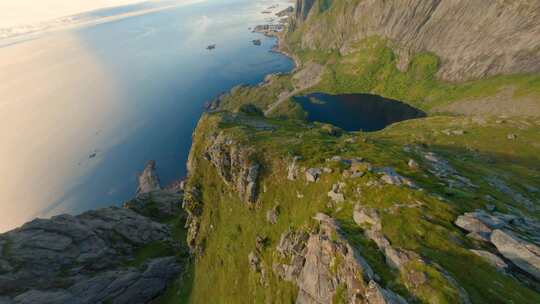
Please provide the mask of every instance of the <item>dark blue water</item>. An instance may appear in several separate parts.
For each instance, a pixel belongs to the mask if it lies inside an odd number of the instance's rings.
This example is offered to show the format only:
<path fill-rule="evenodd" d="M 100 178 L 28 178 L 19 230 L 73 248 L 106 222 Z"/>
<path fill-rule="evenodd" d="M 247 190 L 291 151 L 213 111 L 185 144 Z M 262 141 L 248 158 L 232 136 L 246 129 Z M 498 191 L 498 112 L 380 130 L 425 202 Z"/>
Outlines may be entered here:
<path fill-rule="evenodd" d="M 302 107 L 307 112 L 309 121 L 315 121 L 327 123 L 337 126 L 348 131 L 363 131 L 368 132 L 381 130 L 390 124 L 410 119 L 420 118 L 427 116 L 424 112 L 399 101 L 385 98 L 377 95 L 365 94 L 352 94 L 332 95 L 320 93 L 314 93 L 304 96 L 298 96 L 294 98 Z"/>
<path fill-rule="evenodd" d="M 238 84 L 258 84 L 270 73 L 291 71 L 294 62 L 284 56 L 270 51 L 276 41 L 251 32 L 247 29 L 263 22 L 265 16 L 260 15 L 261 5 L 258 1 L 235 0 L 229 1 L 215 1 L 167 10 L 77 30 L 76 34 L 83 45 L 100 63 L 115 80 L 116 89 L 123 98 L 109 101 L 125 109 L 125 123 L 115 132 L 127 134 L 117 145 L 102 151 L 97 147 L 100 162 L 96 169 L 78 181 L 78 186 L 71 189 L 43 212 L 60 209 L 75 213 L 89 209 L 120 203 L 134 196 L 137 176 L 147 160 L 156 160 L 159 174 L 164 185 L 186 175 L 185 163 L 191 144 L 191 135 L 202 112 L 204 103 L 212 98 Z M 253 46 L 252 39 L 262 39 L 262 46 Z M 208 44 L 217 44 L 216 50 L 205 50 Z M 100 126 L 96 126 L 96 132 L 100 132 Z M 264 8 L 270 4 L 262 2 Z"/>

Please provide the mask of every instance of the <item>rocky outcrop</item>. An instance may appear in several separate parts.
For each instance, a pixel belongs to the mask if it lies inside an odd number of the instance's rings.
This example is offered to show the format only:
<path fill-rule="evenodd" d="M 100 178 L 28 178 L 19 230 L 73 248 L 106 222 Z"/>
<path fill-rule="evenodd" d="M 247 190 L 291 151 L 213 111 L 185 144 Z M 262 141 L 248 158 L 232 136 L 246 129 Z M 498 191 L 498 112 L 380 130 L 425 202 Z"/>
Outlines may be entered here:
<path fill-rule="evenodd" d="M 87 212 L 77 216 L 61 215 L 48 219 L 37 219 L 9 232 L 0 235 L 0 303 L 46 303 L 50 304 L 71 303 L 148 303 L 163 293 L 170 283 L 184 268 L 174 256 L 149 258 L 143 261 L 137 259 L 137 253 L 146 246 L 166 246 L 172 250 L 180 248 L 172 239 L 170 226 L 153 221 L 161 217 L 181 216 L 180 207 L 182 192 L 178 187 L 161 188 L 155 169 L 155 162 L 150 161 L 140 177 L 136 198 L 124 204 L 124 208 L 111 207 Z M 131 263 L 135 267 L 128 267 Z"/>
<path fill-rule="evenodd" d="M 156 161 L 149 161 L 146 165 L 144 171 L 140 175 L 138 179 L 139 185 L 137 191 L 137 196 L 151 192 L 161 190 L 159 178 L 156 172 Z"/>
<path fill-rule="evenodd" d="M 458 217 L 455 222 L 455 225 L 470 233 L 467 236 L 486 242 L 492 243 L 500 254 L 522 270 L 537 279 L 540 279 L 540 247 L 533 243 L 525 240 L 518 236 L 519 235 L 538 241 L 538 223 L 532 220 L 508 214 L 497 213 L 491 214 L 482 210 L 466 213 Z M 474 253 L 483 257 L 491 264 L 500 269 L 507 269 L 506 263 L 496 256 L 487 252 L 473 250 Z"/>
<path fill-rule="evenodd" d="M 491 235 L 490 240 L 500 253 L 521 269 L 536 278 L 540 280 L 540 247 L 528 242 L 526 242 L 520 239 L 511 232 L 497 229 Z"/>
<path fill-rule="evenodd" d="M 135 198 L 124 203 L 124 207 L 135 211 L 140 214 L 161 219 L 173 216 L 180 214 L 183 195 L 183 188 L 184 182 L 182 181 L 177 182 L 165 188 L 162 188 L 156 169 L 156 161 L 149 161 L 146 165 L 144 170 L 139 177 L 139 185 L 137 190 L 137 194 Z"/>
<path fill-rule="evenodd" d="M 353 219 L 355 223 L 363 227 L 366 227 L 365 233 L 366 237 L 374 241 L 386 258 L 386 263 L 392 268 L 406 271 L 404 266 L 412 260 L 421 261 L 421 258 L 416 254 L 412 252 L 393 247 L 388 240 L 382 233 L 382 224 L 379 215 L 376 210 L 368 208 L 364 208 L 359 205 L 356 205 L 353 214 Z"/>
<path fill-rule="evenodd" d="M 202 250 L 201 246 L 198 244 L 197 239 L 200 227 L 200 217 L 202 214 L 203 208 L 202 195 L 201 191 L 198 186 L 191 185 L 185 189 L 184 198 L 182 207 L 186 212 L 188 214 L 185 227 L 188 229 L 187 234 L 187 243 L 192 253 L 200 253 Z"/>
<path fill-rule="evenodd" d="M 534 38 L 540 36 L 540 2 L 534 0 L 516 1 L 464 0 L 447 1 L 435 0 L 398 0 L 382 1 L 376 0 L 354 1 L 336 0 L 332 1 L 332 7 L 323 14 L 319 14 L 319 8 L 312 4 L 316 1 L 298 0 L 296 8 L 296 20 L 291 28 L 302 30 L 300 44 L 304 48 L 321 50 L 321 48 L 338 49 L 345 53 L 352 49 L 355 42 L 376 35 L 390 40 L 399 57 L 398 68 L 405 70 L 414 54 L 421 52 L 432 52 L 441 58 L 441 65 L 437 77 L 451 81 L 462 81 L 500 74 L 540 72 L 540 40 Z M 332 13 L 331 19 L 325 16 Z M 310 26 L 299 27 L 304 23 Z"/>
<path fill-rule="evenodd" d="M 138 195 L 137 197 L 125 203 L 124 202 L 124 207 L 145 215 L 157 218 L 164 218 L 178 215 L 180 213 L 183 197 L 183 191 L 179 191 L 174 189 L 169 189 L 165 190 L 160 190 Z"/>
<path fill-rule="evenodd" d="M 305 174 L 305 178 L 307 182 L 317 182 L 321 176 L 322 174 L 322 169 L 318 168 L 310 168 L 306 170 Z"/>
<path fill-rule="evenodd" d="M 286 263 L 274 265 L 274 270 L 282 279 L 293 282 L 299 287 L 296 303 L 333 303 L 338 296 L 344 303 L 407 303 L 403 298 L 389 290 L 382 288 L 375 281 L 375 276 L 372 269 L 356 249 L 351 246 L 341 234 L 340 228 L 333 219 L 324 214 L 320 213 L 314 217 L 320 223 L 319 230 L 310 234 L 302 231 L 289 231 L 282 235 L 277 250 L 281 257 Z"/>
<path fill-rule="evenodd" d="M 154 259 L 145 263 L 144 267 L 138 268 L 125 267 L 126 263 L 134 260 L 137 249 L 156 242 L 163 242 L 172 246 L 170 227 L 156 222 L 129 209 L 111 207 L 94 211 L 90 211 L 77 216 L 61 215 L 48 220 L 37 219 L 7 233 L 0 235 L 0 242 L 3 246 L 0 257 L 4 264 L 0 277 L 0 294 L 9 296 L 14 303 L 98 303 L 108 301 L 112 303 L 146 303 L 162 293 L 170 282 L 182 269 L 174 257 Z"/>
<path fill-rule="evenodd" d="M 211 138 L 210 146 L 207 148 L 205 156 L 215 167 L 225 183 L 232 187 L 238 194 L 242 200 L 248 204 L 253 204 L 257 201 L 258 191 L 258 180 L 261 169 L 261 165 L 255 161 L 253 153 L 249 148 L 239 145 L 232 140 L 228 138 L 222 133 Z"/>
<path fill-rule="evenodd" d="M 376 174 L 377 173 L 381 175 L 381 180 L 387 184 L 399 186 L 405 185 L 410 187 L 415 188 L 416 186 L 414 182 L 408 178 L 404 177 L 396 172 L 393 168 L 387 167 L 383 168 L 381 168 L 376 170 Z"/>
<path fill-rule="evenodd" d="M 382 224 L 381 219 L 377 210 L 356 205 L 353 214 L 353 219 L 355 223 L 364 228 L 364 233 L 366 237 L 374 242 L 384 256 L 387 265 L 392 268 L 400 272 L 406 286 L 412 294 L 419 295 L 423 287 L 429 285 L 429 279 L 427 273 L 421 270 L 415 269 L 414 265 L 422 265 L 422 269 L 431 269 L 428 271 L 440 273 L 445 279 L 445 283 L 456 290 L 459 295 L 461 303 L 470 303 L 469 297 L 466 291 L 447 273 L 439 266 L 431 264 L 415 252 L 393 246 L 390 242 L 384 235 L 382 231 Z"/>

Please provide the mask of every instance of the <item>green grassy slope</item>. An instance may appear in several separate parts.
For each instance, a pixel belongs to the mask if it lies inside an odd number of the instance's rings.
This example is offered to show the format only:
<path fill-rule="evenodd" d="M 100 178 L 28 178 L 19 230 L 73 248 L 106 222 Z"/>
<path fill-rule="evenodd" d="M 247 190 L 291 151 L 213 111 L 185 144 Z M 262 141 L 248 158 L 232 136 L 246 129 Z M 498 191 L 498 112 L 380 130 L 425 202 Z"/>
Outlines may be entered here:
<path fill-rule="evenodd" d="M 300 121 L 286 120 L 266 120 L 275 127 L 276 131 L 259 131 L 242 123 L 247 118 L 239 119 L 237 123 L 221 123 L 222 118 L 230 113 L 206 115 L 199 125 L 194 142 L 195 155 L 203 155 L 208 142 L 208 135 L 214 132 L 222 132 L 231 138 L 253 148 L 264 169 L 260 198 L 255 208 L 250 208 L 239 200 L 237 194 L 225 185 L 210 162 L 202 157 L 196 158 L 197 168 L 189 182 L 200 185 L 203 191 L 204 209 L 199 237 L 205 244 L 205 251 L 195 262 L 190 303 L 207 303 L 209 298 L 214 303 L 290 303 L 294 301 L 296 290 L 291 284 L 280 281 L 270 270 L 276 261 L 275 248 L 281 234 L 291 227 L 296 228 L 312 224 L 311 218 L 317 211 L 324 211 L 339 220 L 353 245 L 357 246 L 381 276 L 385 284 L 400 292 L 412 302 L 456 303 L 457 291 L 433 269 L 422 269 L 429 277 L 430 286 L 412 292 L 406 288 L 408 281 L 386 266 L 381 254 L 371 242 L 364 238 L 360 228 L 352 222 L 352 207 L 357 203 L 378 209 L 382 216 L 384 233 L 393 244 L 416 252 L 445 269 L 469 294 L 474 303 L 538 303 L 540 294 L 520 283 L 512 277 L 502 274 L 467 250 L 484 246 L 468 239 L 452 223 L 461 212 L 483 207 L 488 203 L 484 196 L 488 194 L 494 197 L 498 208 L 502 211 L 515 203 L 502 193 L 498 193 L 484 180 L 484 176 L 499 176 L 520 191 L 519 185 L 527 184 L 539 187 L 538 148 L 529 144 L 540 141 L 540 125 L 533 121 L 511 121 L 501 124 L 491 120 L 475 122 L 469 118 L 440 117 L 404 122 L 377 133 L 345 133 L 339 137 L 330 136 L 321 126 L 309 127 Z M 357 179 L 343 179 L 341 166 L 324 161 L 335 155 L 346 157 L 362 157 L 377 167 L 391 166 L 400 173 L 411 178 L 422 187 L 423 191 L 391 185 L 368 186 L 368 182 L 378 180 L 378 176 L 372 173 Z M 479 186 L 477 190 L 448 188 L 441 185 L 439 180 L 430 173 L 426 164 L 414 153 L 403 151 L 405 145 L 435 152 L 444 157 L 463 175 Z M 322 181 L 308 185 L 303 178 L 295 181 L 288 181 L 286 167 L 294 154 L 302 156 L 301 165 L 307 167 L 331 167 L 335 172 L 323 175 Z M 249 270 L 248 255 L 255 247 L 256 236 L 268 237 L 262 256 L 268 271 L 267 285 L 261 285 L 260 275 Z M 330 207 L 326 194 L 337 181 L 346 181 L 346 202 Z M 280 211 L 278 223 L 272 226 L 265 219 L 266 211 L 277 205 Z M 444 136 L 441 132 L 449 126 L 454 126 L 467 130 L 463 136 Z M 396 204 L 412 205 L 419 202 L 422 206 L 390 212 L 390 207 Z M 416 158 L 422 169 L 415 171 L 406 166 L 408 158 Z M 520 127 L 518 141 L 509 141 L 506 137 L 507 132 L 513 132 Z M 537 219 L 539 214 L 522 210 Z M 265 120 L 261 117 L 250 116 L 254 120 Z"/>

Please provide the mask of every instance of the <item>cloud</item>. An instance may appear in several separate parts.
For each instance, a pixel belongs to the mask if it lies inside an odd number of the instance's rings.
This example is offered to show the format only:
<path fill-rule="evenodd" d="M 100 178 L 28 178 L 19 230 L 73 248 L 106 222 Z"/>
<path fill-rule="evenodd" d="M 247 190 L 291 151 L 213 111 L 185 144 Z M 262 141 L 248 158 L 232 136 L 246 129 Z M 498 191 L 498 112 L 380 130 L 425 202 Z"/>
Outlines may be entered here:
<path fill-rule="evenodd" d="M 52 19 L 102 8 L 125 5 L 144 1 L 142 0 L 54 0 L 0 0 L 0 28 L 30 24 L 46 21 Z"/>

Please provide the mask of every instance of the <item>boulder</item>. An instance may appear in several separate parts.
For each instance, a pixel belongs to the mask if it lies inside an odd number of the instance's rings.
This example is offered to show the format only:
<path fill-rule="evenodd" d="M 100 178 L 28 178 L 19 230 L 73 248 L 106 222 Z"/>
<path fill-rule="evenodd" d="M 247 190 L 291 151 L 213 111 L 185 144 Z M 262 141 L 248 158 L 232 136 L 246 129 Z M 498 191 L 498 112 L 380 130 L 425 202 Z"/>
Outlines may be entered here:
<path fill-rule="evenodd" d="M 534 244 L 525 241 L 519 238 L 509 231 L 496 229 L 491 235 L 491 242 L 504 257 L 521 269 L 537 279 L 540 279 L 540 248 Z"/>
<path fill-rule="evenodd" d="M 382 288 L 379 284 L 372 280 L 371 280 L 368 285 L 365 295 L 368 304 L 405 304 L 408 302 L 400 296 L 393 292 L 389 290 Z"/>
<path fill-rule="evenodd" d="M 374 230 L 380 230 L 382 229 L 380 217 L 375 209 L 365 208 L 364 208 L 360 205 L 357 204 L 354 209 L 353 214 L 353 219 L 355 223 L 361 226 L 365 224 L 367 224 L 376 229 Z"/>
<path fill-rule="evenodd" d="M 320 177 L 322 173 L 322 169 L 318 168 L 308 168 L 305 173 L 305 177 L 307 182 L 317 182 Z"/>
<path fill-rule="evenodd" d="M 456 219 L 455 224 L 459 227 L 469 232 L 474 233 L 479 235 L 483 238 L 488 238 L 491 233 L 492 229 L 490 228 L 481 221 L 475 217 L 471 215 L 461 215 Z"/>
<path fill-rule="evenodd" d="M 487 262 L 491 265 L 497 268 L 497 270 L 504 271 L 508 268 L 508 265 L 501 258 L 494 254 L 490 252 L 482 250 L 469 250 L 473 253 L 481 257 Z"/>
<path fill-rule="evenodd" d="M 377 173 L 381 174 L 381 180 L 387 184 L 399 186 L 404 185 L 411 187 L 416 187 L 414 183 L 409 179 L 402 176 L 397 173 L 393 168 L 385 167 L 386 168 L 381 168 L 377 170 Z"/>
<path fill-rule="evenodd" d="M 418 169 L 419 168 L 419 164 L 413 159 L 409 159 L 408 164 L 409 168 L 413 169 L 414 170 Z"/>
<path fill-rule="evenodd" d="M 328 197 L 334 201 L 336 203 L 340 203 L 345 201 L 345 198 L 343 192 L 342 194 L 342 189 L 344 186 L 344 184 L 342 183 L 338 183 L 333 185 L 331 191 L 330 191 L 327 193 Z"/>

